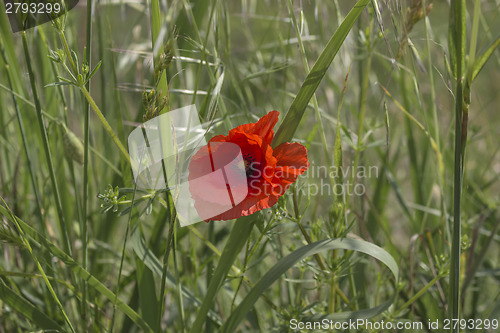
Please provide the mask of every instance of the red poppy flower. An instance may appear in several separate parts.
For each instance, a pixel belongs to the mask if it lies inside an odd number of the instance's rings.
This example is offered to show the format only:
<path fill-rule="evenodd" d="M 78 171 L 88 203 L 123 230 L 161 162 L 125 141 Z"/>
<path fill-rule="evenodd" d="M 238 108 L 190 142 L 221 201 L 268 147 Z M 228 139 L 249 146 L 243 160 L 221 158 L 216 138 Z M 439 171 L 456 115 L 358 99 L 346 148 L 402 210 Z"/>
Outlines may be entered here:
<path fill-rule="evenodd" d="M 271 143 L 274 134 L 273 128 L 278 120 L 279 111 L 272 111 L 255 123 L 241 125 L 229 131 L 228 136 L 220 135 L 214 137 L 192 157 L 189 167 L 189 189 L 199 216 L 206 221 L 213 220 L 228 220 L 252 214 L 260 210 L 268 208 L 274 205 L 292 183 L 309 167 L 306 148 L 298 143 L 284 143 L 273 149 Z M 215 170 L 223 170 L 217 176 L 213 176 Z M 230 201 L 227 199 L 229 191 Z"/>

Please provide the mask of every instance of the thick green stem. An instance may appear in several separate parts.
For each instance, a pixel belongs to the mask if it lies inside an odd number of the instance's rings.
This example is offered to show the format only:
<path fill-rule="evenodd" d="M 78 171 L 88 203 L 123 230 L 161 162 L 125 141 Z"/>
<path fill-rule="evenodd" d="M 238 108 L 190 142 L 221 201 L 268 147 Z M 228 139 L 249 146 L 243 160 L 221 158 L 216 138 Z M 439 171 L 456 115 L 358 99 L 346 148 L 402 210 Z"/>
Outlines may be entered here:
<path fill-rule="evenodd" d="M 465 35 L 466 31 L 465 16 L 465 0 L 455 0 L 452 4 L 450 20 L 454 19 L 453 30 L 455 38 L 456 72 L 455 117 L 455 149 L 454 172 L 454 206 L 451 255 L 451 266 L 449 278 L 449 300 L 448 309 L 449 317 L 453 319 L 460 319 L 459 303 L 460 297 L 460 265 L 461 243 L 461 207 L 463 176 L 463 127 L 462 129 L 463 119 L 464 101 L 463 90 L 465 59 Z M 458 328 L 454 328 L 451 332 L 458 332 Z"/>
<path fill-rule="evenodd" d="M 66 37 L 65 36 L 63 31 L 61 30 L 60 29 L 59 34 L 60 38 L 63 45 L 64 51 L 67 57 L 71 67 L 72 72 L 76 75 L 78 72 L 78 68 L 74 61 L 69 48 Z"/>

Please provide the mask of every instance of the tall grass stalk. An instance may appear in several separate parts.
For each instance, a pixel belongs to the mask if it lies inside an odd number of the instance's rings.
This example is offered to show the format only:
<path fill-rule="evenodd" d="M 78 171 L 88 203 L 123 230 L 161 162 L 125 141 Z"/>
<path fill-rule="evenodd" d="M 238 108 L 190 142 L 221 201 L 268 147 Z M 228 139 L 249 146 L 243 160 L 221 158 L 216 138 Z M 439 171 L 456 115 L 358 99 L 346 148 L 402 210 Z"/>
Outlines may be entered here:
<path fill-rule="evenodd" d="M 452 2 L 450 9 L 450 20 L 455 48 L 450 50 L 450 52 L 455 52 L 456 87 L 455 98 L 455 134 L 454 175 L 453 200 L 454 204 L 451 252 L 451 265 L 449 275 L 449 300 L 448 307 L 449 317 L 453 319 L 460 319 L 460 265 L 461 243 L 461 215 L 464 157 L 465 140 L 463 136 L 466 132 L 463 127 L 466 123 L 463 122 L 464 110 L 466 106 L 464 103 L 464 70 L 465 66 L 466 18 L 466 5 L 465 0 L 456 0 Z M 451 332 L 458 332 L 458 327 L 454 326 Z"/>
<path fill-rule="evenodd" d="M 429 100 L 431 116 L 434 129 L 433 133 L 433 137 L 436 143 L 437 148 L 440 152 L 441 150 L 438 115 L 436 104 L 436 85 L 434 79 L 434 70 L 431 51 L 431 39 L 430 32 L 431 26 L 427 11 L 425 10 L 427 7 L 427 0 L 422 1 L 423 12 L 425 16 L 424 19 L 424 26 L 428 64 L 427 68 L 430 84 L 430 95 Z M 439 168 L 439 176 L 440 198 L 441 222 L 446 223 L 446 203 L 443 199 L 444 179 L 445 179 L 444 168 Z M 421 230 L 422 233 L 427 223 L 422 223 Z"/>
<path fill-rule="evenodd" d="M 56 180 L 55 172 L 50 147 L 49 145 L 47 132 L 45 127 L 44 118 L 42 113 L 41 106 L 31 61 L 31 56 L 28 45 L 26 33 L 25 31 L 21 32 L 23 48 L 29 76 L 37 117 L 42 139 L 43 145 L 51 183 L 53 189 L 59 224 L 61 239 L 63 244 L 63 248 L 67 254 L 71 255 L 72 253 L 71 245 L 68 233 L 66 221 L 63 213 L 59 190 Z"/>
<path fill-rule="evenodd" d="M 366 106 L 369 86 L 369 78 L 371 67 L 372 58 L 371 45 L 371 38 L 370 34 L 372 33 L 374 26 L 374 20 L 372 17 L 369 21 L 369 25 L 366 30 L 366 39 L 365 43 L 367 54 L 366 58 L 364 57 L 360 57 L 358 63 L 359 68 L 358 75 L 360 91 L 358 108 L 359 108 L 358 122 L 357 139 L 353 165 L 353 170 L 356 170 L 360 162 L 364 144 L 363 140 L 364 132 L 366 109 L 367 105 Z M 353 172 L 350 179 L 351 189 L 354 185 L 354 172 Z M 350 199 L 349 195 L 346 200 L 346 207 L 349 207 Z M 361 25 L 361 19 L 357 24 Z"/>
<path fill-rule="evenodd" d="M 120 291 L 120 283 L 122 275 L 125 256 L 125 252 L 128 240 L 129 232 L 131 227 L 132 219 L 132 209 L 128 215 L 127 224 L 124 237 L 122 248 L 121 250 L 120 263 L 118 271 L 117 281 L 114 301 L 113 302 L 113 308 L 111 318 L 109 322 L 108 330 L 110 333 L 114 332 L 114 329 L 116 310 L 118 300 L 118 296 Z M 137 186 L 135 183 L 134 187 L 131 202 L 131 207 L 133 207 L 135 202 L 136 196 Z"/>
<path fill-rule="evenodd" d="M 89 103 L 104 127 L 109 136 L 111 137 L 115 144 L 118 148 L 122 155 L 130 166 L 131 160 L 127 150 L 124 146 L 107 121 L 99 107 L 97 105 L 92 97 L 84 86 L 81 86 L 80 89 L 83 94 Z"/>
<path fill-rule="evenodd" d="M 287 1 L 288 9 L 297 38 L 298 43 L 303 66 L 307 74 L 309 74 L 310 70 L 304 45 L 302 41 L 301 34 L 295 15 L 292 0 Z M 328 166 L 333 165 L 328 151 L 328 147 L 322 119 L 319 109 L 318 101 L 314 93 L 311 99 L 317 120 L 321 142 L 325 155 L 325 159 Z M 332 272 L 331 277 L 330 297 L 329 304 L 329 312 L 335 312 L 336 280 L 335 272 Z M 297 214 L 298 210 L 298 203 L 294 199 L 294 205 L 296 213 L 297 224 L 307 243 L 311 245 L 312 240 L 307 232 L 301 223 L 300 214 Z M 325 260 L 321 254 L 315 254 L 314 256 L 320 268 L 324 271 L 328 270 Z M 331 185 L 335 188 L 335 182 L 333 177 L 329 177 Z M 340 221 L 336 221 L 337 224 Z"/>
<path fill-rule="evenodd" d="M 163 259 L 163 263 L 161 280 L 160 294 L 158 299 L 160 308 L 158 312 L 157 329 L 161 331 L 161 324 L 164 312 L 166 297 L 166 277 L 170 250 L 172 245 L 173 233 L 175 232 L 176 214 L 175 208 L 170 205 L 168 205 L 170 219 L 169 220 L 169 229 L 167 239 L 166 247 Z M 163 51 L 164 53 L 163 41 L 161 40 L 162 18 L 160 7 L 159 0 L 151 0 L 151 26 L 153 57 L 153 64 L 156 72 L 160 57 Z M 162 70 L 158 72 L 160 75 L 157 87 L 164 95 L 168 95 L 168 85 L 166 71 Z M 160 133 L 160 141 L 171 143 L 173 134 L 167 131 L 164 133 Z M 161 160 L 165 183 L 168 179 L 166 175 L 164 161 Z M 167 150 L 167 155 L 170 151 L 171 147 L 169 143 L 167 146 L 163 147 Z M 170 202 L 171 193 L 168 190 L 167 195 L 167 202 Z M 167 111 L 169 110 L 167 101 Z M 159 113 L 163 113 L 161 109 Z"/>
<path fill-rule="evenodd" d="M 82 267 L 86 270 L 88 270 L 87 264 L 88 258 L 88 234 L 87 230 L 88 218 L 88 205 L 89 177 L 88 173 L 89 165 L 89 138 L 90 132 L 89 128 L 90 116 L 90 104 L 87 99 L 84 104 L 84 154 L 83 177 L 83 202 L 82 206 L 83 218 L 81 222 L 82 261 Z M 92 50 L 92 22 L 93 0 L 87 0 L 86 25 L 86 36 L 85 59 L 89 68 L 92 68 L 91 54 Z M 87 321 L 87 307 L 86 303 L 87 297 L 87 281 L 82 278 L 82 323 L 85 325 L 83 329 L 86 329 Z M 91 92 L 91 80 L 87 81 L 86 88 L 89 93 Z"/>
<path fill-rule="evenodd" d="M 28 170 L 30 177 L 35 197 L 36 205 L 36 212 L 39 218 L 42 227 L 41 229 L 44 235 L 46 235 L 46 226 L 44 222 L 42 210 L 42 205 L 40 193 L 32 165 L 33 165 L 31 155 L 29 151 L 29 147 L 24 125 L 16 95 L 13 93 L 11 94 L 18 123 L 22 139 L 26 159 L 28 166 Z M 12 81 L 11 72 L 8 63 L 8 59 L 4 48 L 2 43 L 0 41 L 0 52 L 5 63 L 5 70 L 10 89 L 14 92 L 13 79 Z"/>
<path fill-rule="evenodd" d="M 15 226 L 26 248 L 30 254 L 36 265 L 38 270 L 42 276 L 44 282 L 61 313 L 68 327 L 71 332 L 76 333 L 71 322 L 66 313 L 64 308 L 52 286 L 46 274 L 33 250 L 29 241 L 25 235 L 23 230 L 19 224 L 16 217 L 9 208 L 1 195 L 0 200 L 2 201 L 3 205 L 10 215 L 11 219 Z M 24 30 L 22 33 L 25 34 Z M 23 40 L 25 40 L 25 35 Z"/>

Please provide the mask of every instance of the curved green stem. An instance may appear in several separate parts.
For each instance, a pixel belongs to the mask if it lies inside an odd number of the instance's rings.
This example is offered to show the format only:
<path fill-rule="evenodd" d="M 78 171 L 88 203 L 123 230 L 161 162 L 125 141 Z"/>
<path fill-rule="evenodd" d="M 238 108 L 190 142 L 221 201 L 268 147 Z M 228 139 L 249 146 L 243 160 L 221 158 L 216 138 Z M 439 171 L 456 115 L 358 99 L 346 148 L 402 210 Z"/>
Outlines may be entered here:
<path fill-rule="evenodd" d="M 97 116 L 103 125 L 106 131 L 119 149 L 125 159 L 130 163 L 131 161 L 130 157 L 127 150 L 123 145 L 109 124 L 101 111 L 91 96 L 85 86 L 80 86 L 79 88 L 87 100 Z"/>

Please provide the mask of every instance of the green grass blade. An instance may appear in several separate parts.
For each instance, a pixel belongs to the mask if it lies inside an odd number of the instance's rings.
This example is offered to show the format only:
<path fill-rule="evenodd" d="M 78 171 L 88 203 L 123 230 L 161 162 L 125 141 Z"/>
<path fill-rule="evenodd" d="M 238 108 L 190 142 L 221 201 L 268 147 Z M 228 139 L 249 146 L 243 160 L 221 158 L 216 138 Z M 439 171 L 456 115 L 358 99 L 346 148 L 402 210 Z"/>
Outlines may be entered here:
<path fill-rule="evenodd" d="M 244 299 L 232 313 L 221 329 L 221 332 L 234 332 L 241 321 L 252 308 L 260 295 L 293 266 L 303 259 L 322 251 L 339 249 L 357 251 L 367 254 L 380 261 L 388 267 L 392 273 L 397 282 L 399 278 L 399 270 L 396 262 L 391 255 L 381 248 L 371 243 L 361 240 L 345 238 L 346 239 L 328 239 L 309 244 L 291 253 L 281 260 L 261 278 L 249 292 Z M 351 312 L 345 312 L 327 315 L 320 318 L 311 318 L 318 321 L 322 318 L 327 318 L 333 320 L 343 320 L 365 318 L 372 317 L 379 314 L 388 308 L 392 302 L 392 298 L 390 300 L 372 308 L 368 309 Z"/>
<path fill-rule="evenodd" d="M 28 169 L 34 193 L 36 203 L 37 207 L 37 214 L 41 221 L 43 220 L 42 205 L 41 197 L 36 178 L 32 165 L 32 158 L 29 150 L 29 146 L 27 138 L 24 124 L 17 98 L 14 93 L 14 89 L 13 78 L 11 72 L 11 68 L 12 68 L 9 64 L 8 58 L 3 45 L 0 40 L 0 52 L 5 63 L 6 74 L 7 78 L 11 91 L 11 95 L 13 102 L 16 115 L 18 121 L 19 129 L 22 139 L 25 156 L 28 165 Z M 42 231 L 45 232 L 45 225 L 42 223 L 43 226 Z"/>
<path fill-rule="evenodd" d="M 42 276 L 46 286 L 51 296 L 55 302 L 65 321 L 70 331 L 74 333 L 75 331 L 71 322 L 65 311 L 63 306 L 49 280 L 43 268 L 33 250 L 31 246 L 30 242 L 25 235 L 25 231 L 23 229 L 20 225 L 21 220 L 18 219 L 10 209 L 5 201 L 3 197 L 0 196 L 0 200 L 4 206 L 0 206 L 0 213 L 1 213 L 14 224 L 24 244 L 24 246 L 28 251 L 31 257 L 35 263 L 39 272 Z M 63 253 L 65 252 L 59 250 Z"/>
<path fill-rule="evenodd" d="M 226 276 L 237 256 L 240 252 L 250 235 L 255 219 L 252 215 L 247 217 L 242 217 L 235 222 L 223 251 L 221 258 L 212 277 L 205 297 L 200 308 L 190 332 L 193 333 L 201 332 L 203 324 L 206 320 L 207 314 L 214 302 L 216 294 L 224 282 Z"/>
<path fill-rule="evenodd" d="M 28 319 L 37 327 L 42 329 L 64 331 L 62 327 L 54 321 L 32 304 L 25 299 L 20 295 L 15 292 L 3 283 L 0 283 L 0 299 L 7 305 L 20 314 Z"/>
<path fill-rule="evenodd" d="M 479 19 L 481 11 L 481 0 L 475 0 L 474 4 L 474 8 L 472 26 L 470 40 L 469 55 L 468 64 L 467 79 L 470 83 L 472 81 L 471 77 L 473 72 L 473 67 L 475 63 L 476 53 L 476 48 L 478 40 Z"/>
<path fill-rule="evenodd" d="M 474 63 L 472 70 L 472 82 L 482 69 L 486 63 L 490 58 L 495 50 L 500 44 L 500 35 L 488 48 L 480 57 L 478 57 Z"/>
<path fill-rule="evenodd" d="M 300 88 L 274 138 L 272 144 L 275 147 L 282 143 L 287 142 L 291 140 L 301 120 L 307 106 L 309 102 L 323 78 L 326 72 L 351 29 L 354 24 L 370 0 L 359 0 L 336 31 L 324 49 Z"/>
<path fill-rule="evenodd" d="M 450 4 L 449 20 L 448 29 L 448 50 L 450 61 L 450 66 L 453 76 L 456 77 L 457 75 L 457 60 L 456 53 L 457 45 L 456 47 L 457 41 L 457 37 L 455 32 L 457 23 L 456 22 L 456 13 L 455 15 L 457 5 L 456 1 L 451 1 Z"/>
<path fill-rule="evenodd" d="M 342 151 L 342 145 L 340 131 L 341 133 L 340 125 L 340 121 L 337 122 L 337 127 L 334 148 L 334 161 L 336 170 L 342 170 L 343 166 Z M 343 177 L 342 172 L 339 172 L 334 176 L 335 186 L 343 186 L 344 181 Z M 342 206 L 344 202 L 342 193 L 338 194 L 338 192 L 335 196 L 336 203 L 338 208 Z"/>
<path fill-rule="evenodd" d="M 398 109 L 402 111 L 407 118 L 413 123 L 425 134 L 428 139 L 431 146 L 436 156 L 438 162 L 439 170 L 440 175 L 444 173 L 444 162 L 442 154 L 436 142 L 431 135 L 427 129 L 407 110 L 389 93 L 385 87 L 381 86 L 385 94 L 394 102 Z"/>
<path fill-rule="evenodd" d="M 146 245 L 145 241 L 136 228 L 131 233 L 130 242 L 136 254 L 144 263 L 156 276 L 161 277 L 162 275 L 162 263 L 157 257 Z M 181 290 L 182 294 L 185 298 L 196 306 L 200 306 L 202 303 L 193 293 L 184 287 L 181 286 Z M 166 283 L 171 287 L 176 287 L 176 281 L 172 275 L 167 272 L 166 277 Z M 208 315 L 215 323 L 222 324 L 221 318 L 213 311 L 209 311 Z"/>
<path fill-rule="evenodd" d="M 89 286 L 93 287 L 96 291 L 114 303 L 115 299 L 118 308 L 141 328 L 144 332 L 153 332 L 150 326 L 146 323 L 142 317 L 119 298 L 99 280 L 83 268 L 71 257 L 64 252 L 30 226 L 27 223 L 16 217 L 17 222 L 28 236 L 50 252 L 54 256 L 58 258 L 71 269 L 80 277 L 86 280 Z M 0 206 L 0 213 L 10 220 L 12 220 L 12 218 L 5 207 Z"/>
<path fill-rule="evenodd" d="M 27 39 L 25 31 L 21 32 L 24 52 L 27 65 L 34 102 L 37 113 L 37 117 L 40 129 L 46 160 L 50 176 L 51 183 L 54 193 L 54 197 L 58 215 L 60 232 L 65 253 L 72 254 L 72 250 L 66 221 L 64 216 L 59 191 L 57 184 L 51 150 L 49 144 L 47 131 L 45 127 L 35 78 L 31 62 L 31 57 L 29 52 Z"/>
<path fill-rule="evenodd" d="M 8 17 L 6 13 L 5 4 L 7 2 L 3 2 L 0 6 L 0 41 L 5 47 L 10 66 L 10 70 L 12 71 L 12 75 L 15 88 L 22 87 L 20 78 L 22 77 L 20 70 L 19 64 L 19 60 L 18 55 L 16 55 L 13 36 L 11 29 L 9 25 L 9 21 Z"/>
<path fill-rule="evenodd" d="M 454 175 L 453 198 L 453 211 L 451 253 L 451 265 L 449 275 L 448 306 L 449 317 L 455 319 L 460 319 L 460 276 L 461 236 L 461 223 L 462 193 L 464 169 L 464 152 L 465 144 L 463 136 L 467 129 L 467 123 L 463 124 L 463 114 L 469 110 L 465 107 L 464 100 L 464 79 L 465 59 L 466 55 L 465 51 L 466 37 L 466 4 L 465 0 L 455 0 L 455 11 L 450 13 L 450 21 L 455 20 L 454 32 L 456 45 L 456 82 L 455 105 L 455 135 L 454 158 Z M 453 327 L 451 332 L 458 332 L 458 327 Z"/>
<path fill-rule="evenodd" d="M 142 315 L 148 324 L 156 330 L 154 331 L 158 331 L 159 327 L 155 327 L 157 323 L 158 314 L 160 307 L 157 301 L 157 294 L 155 286 L 153 274 L 149 268 L 140 260 L 140 258 L 136 257 L 136 266 L 137 282 L 139 290 L 139 299 L 140 307 Z"/>
<path fill-rule="evenodd" d="M 82 206 L 83 220 L 80 221 L 82 249 L 82 266 L 86 271 L 88 268 L 88 233 L 87 229 L 88 217 L 89 177 L 89 151 L 90 129 L 90 115 L 91 111 L 89 102 L 85 99 L 84 104 L 84 112 L 85 116 L 84 121 L 84 155 L 83 178 L 83 193 Z M 93 6 L 94 0 L 87 0 L 86 23 L 86 44 L 84 57 L 86 64 L 89 68 L 92 68 L 91 54 L 92 48 L 92 28 L 93 22 L 92 18 Z M 82 313 L 83 329 L 85 329 L 87 324 L 87 310 L 86 306 L 87 292 L 87 282 L 82 278 Z M 100 62 L 92 71 L 88 77 L 86 84 L 86 88 L 89 93 L 91 93 L 91 84 L 90 80 L 100 66 Z"/>

